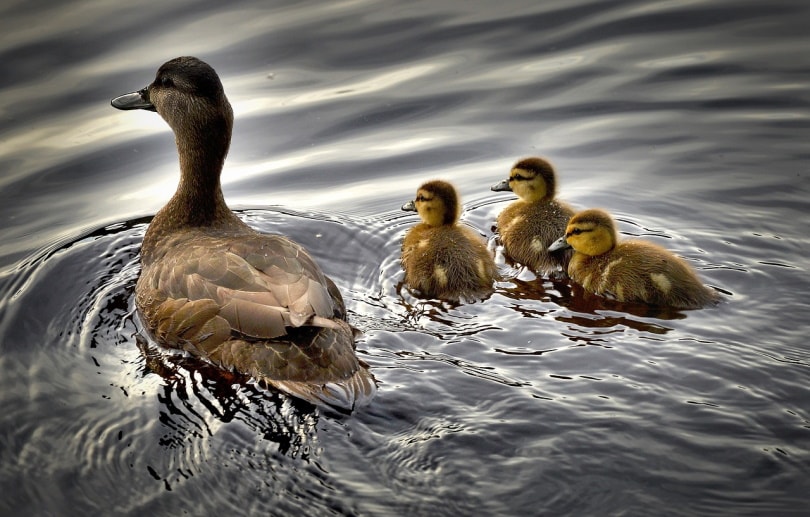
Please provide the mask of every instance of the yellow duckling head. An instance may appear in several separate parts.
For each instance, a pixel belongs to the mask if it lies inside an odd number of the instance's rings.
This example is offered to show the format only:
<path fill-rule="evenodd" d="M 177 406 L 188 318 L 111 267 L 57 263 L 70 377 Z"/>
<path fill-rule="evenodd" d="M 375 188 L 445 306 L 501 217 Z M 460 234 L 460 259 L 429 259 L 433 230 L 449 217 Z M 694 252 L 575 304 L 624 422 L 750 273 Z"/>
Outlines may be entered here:
<path fill-rule="evenodd" d="M 618 237 L 615 223 L 608 213 L 599 209 L 589 209 L 580 212 L 571 218 L 567 226 L 565 235 L 553 243 L 548 249 L 554 251 L 570 247 L 580 253 L 590 256 L 597 256 L 606 253 L 615 247 Z"/>
<path fill-rule="evenodd" d="M 547 160 L 537 157 L 529 157 L 517 162 L 510 171 L 509 178 L 491 186 L 491 191 L 512 191 L 522 200 L 530 203 L 548 199 L 553 199 L 556 193 L 556 175 L 553 167 Z"/>
<path fill-rule="evenodd" d="M 418 188 L 415 199 L 404 204 L 401 210 L 408 211 L 416 211 L 424 223 L 430 226 L 452 225 L 458 220 L 460 213 L 460 206 L 456 190 L 450 183 L 439 180 L 433 180 L 425 183 Z"/>

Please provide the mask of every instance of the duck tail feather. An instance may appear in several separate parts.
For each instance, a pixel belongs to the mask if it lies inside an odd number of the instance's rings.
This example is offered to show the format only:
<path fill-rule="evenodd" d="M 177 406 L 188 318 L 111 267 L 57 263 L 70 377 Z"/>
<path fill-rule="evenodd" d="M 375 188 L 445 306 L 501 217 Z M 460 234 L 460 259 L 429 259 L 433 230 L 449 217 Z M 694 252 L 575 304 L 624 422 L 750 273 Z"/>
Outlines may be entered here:
<path fill-rule="evenodd" d="M 264 379 L 265 383 L 278 389 L 290 395 L 304 400 L 318 406 L 327 406 L 345 413 L 350 413 L 359 408 L 368 405 L 376 394 L 376 382 L 373 376 L 367 368 L 359 368 L 350 378 L 336 382 L 318 383 L 271 379 Z"/>

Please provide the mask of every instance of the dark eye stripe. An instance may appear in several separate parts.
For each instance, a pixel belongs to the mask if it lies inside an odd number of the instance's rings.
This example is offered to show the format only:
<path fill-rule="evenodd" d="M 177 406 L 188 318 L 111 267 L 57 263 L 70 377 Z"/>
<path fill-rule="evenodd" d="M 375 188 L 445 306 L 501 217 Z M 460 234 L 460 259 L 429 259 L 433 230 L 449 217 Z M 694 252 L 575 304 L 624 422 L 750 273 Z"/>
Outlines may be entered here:
<path fill-rule="evenodd" d="M 510 183 L 512 181 L 526 181 L 531 179 L 533 178 L 526 177 L 519 175 L 514 175 L 516 176 L 511 176 L 509 179 Z"/>
<path fill-rule="evenodd" d="M 573 235 L 579 235 L 582 233 L 593 231 L 592 229 L 588 229 L 574 228 L 574 229 L 567 233 L 566 237 Z"/>

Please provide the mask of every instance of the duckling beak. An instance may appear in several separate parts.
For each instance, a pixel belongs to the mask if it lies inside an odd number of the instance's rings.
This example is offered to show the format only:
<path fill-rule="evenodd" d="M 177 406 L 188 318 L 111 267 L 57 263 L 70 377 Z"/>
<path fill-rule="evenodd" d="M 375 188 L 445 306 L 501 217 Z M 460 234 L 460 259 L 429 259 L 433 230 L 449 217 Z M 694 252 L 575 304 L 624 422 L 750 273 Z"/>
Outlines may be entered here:
<path fill-rule="evenodd" d="M 122 110 L 128 110 L 141 109 L 156 112 L 155 106 L 149 101 L 147 87 L 141 90 L 123 95 L 122 95 L 111 100 L 111 105 L 116 108 Z"/>
<path fill-rule="evenodd" d="M 512 191 L 512 189 L 509 184 L 509 180 L 507 179 L 499 182 L 491 186 L 491 190 L 494 191 L 498 192 L 503 191 Z"/>
<path fill-rule="evenodd" d="M 416 208 L 415 204 L 413 200 L 412 200 L 402 205 L 401 209 L 404 211 L 411 211 L 415 212 Z"/>
<path fill-rule="evenodd" d="M 551 252 L 564 249 L 571 247 L 566 240 L 565 235 L 554 242 L 548 247 L 548 251 Z"/>

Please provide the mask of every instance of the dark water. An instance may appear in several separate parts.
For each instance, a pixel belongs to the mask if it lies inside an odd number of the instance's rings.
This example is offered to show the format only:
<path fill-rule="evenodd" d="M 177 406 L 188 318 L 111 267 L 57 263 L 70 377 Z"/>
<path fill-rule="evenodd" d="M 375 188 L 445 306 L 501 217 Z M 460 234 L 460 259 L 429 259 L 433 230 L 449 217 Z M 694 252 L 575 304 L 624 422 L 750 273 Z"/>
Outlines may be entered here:
<path fill-rule="evenodd" d="M 0 10 L 0 364 L 0 512 L 4 515 L 211 515 L 216 514 L 329 515 L 810 515 L 810 348 L 807 343 L 810 200 L 810 4 L 801 1 L 585 2 L 505 2 L 158 2 L 149 5 L 72 2 L 6 3 Z M 123 113 L 109 107 L 109 98 L 147 85 L 161 62 L 185 53 L 203 58 L 219 71 L 238 118 L 223 183 L 228 201 L 253 227 L 286 233 L 308 247 L 344 293 L 352 322 L 366 333 L 357 348 L 382 384 L 372 405 L 349 417 L 338 416 L 228 378 L 214 369 L 140 341 L 132 297 L 142 233 L 177 184 L 176 154 L 168 128 L 154 113 Z M 617 215 L 623 232 L 657 241 L 688 259 L 707 283 L 725 293 L 721 306 L 701 311 L 665 312 L 589 301 L 567 285 L 520 276 L 503 282 L 488 301 L 454 307 L 419 299 L 399 289 L 399 242 L 415 217 L 398 210 L 426 178 L 454 181 L 465 201 L 464 220 L 489 237 L 493 220 L 512 197 L 488 191 L 520 156 L 547 156 L 559 168 L 560 196 L 579 207 L 602 206 Z"/>

